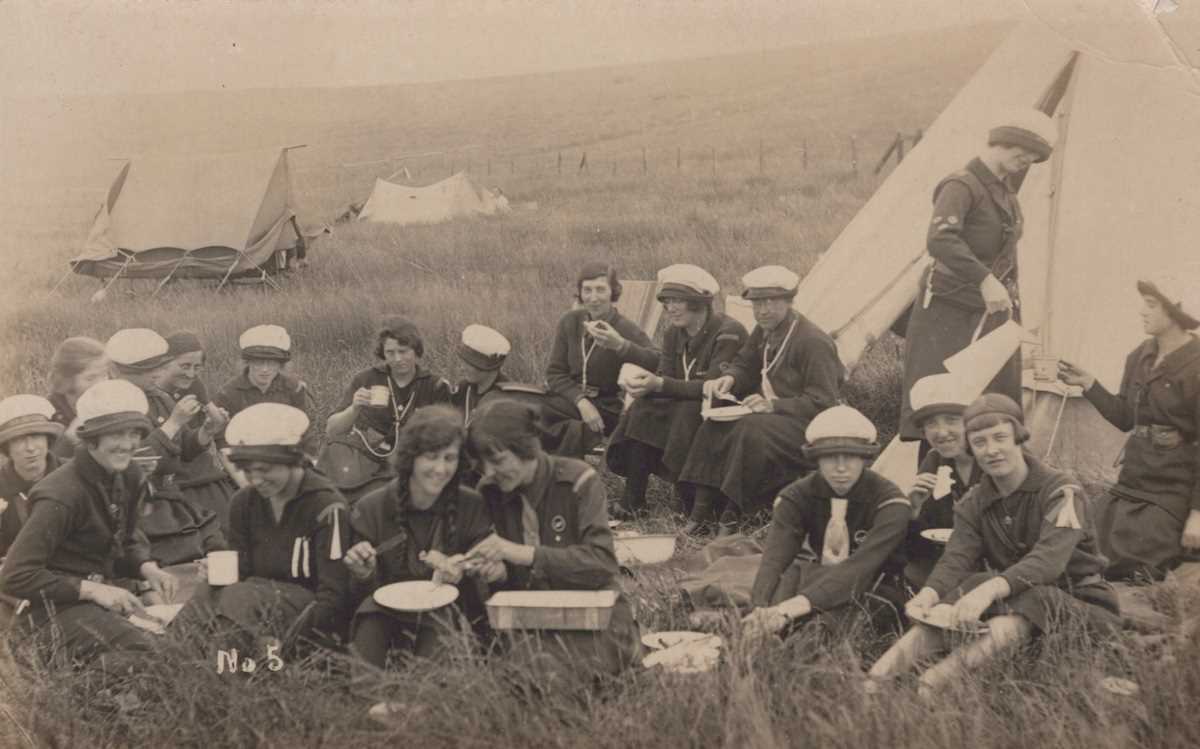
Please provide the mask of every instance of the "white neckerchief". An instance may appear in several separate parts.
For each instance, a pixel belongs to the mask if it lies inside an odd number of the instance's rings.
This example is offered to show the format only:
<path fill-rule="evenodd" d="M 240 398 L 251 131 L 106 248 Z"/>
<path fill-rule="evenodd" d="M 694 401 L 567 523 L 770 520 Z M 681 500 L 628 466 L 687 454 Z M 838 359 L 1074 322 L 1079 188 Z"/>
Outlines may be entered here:
<path fill-rule="evenodd" d="M 849 502 L 846 498 L 830 498 L 831 508 L 831 516 L 826 528 L 822 552 L 821 565 L 834 565 L 845 561 L 849 555 L 850 541 L 846 517 Z"/>
<path fill-rule="evenodd" d="M 797 324 L 799 320 L 794 318 L 776 353 L 769 363 L 767 359 L 767 352 L 769 347 L 764 334 L 763 363 L 761 374 L 761 388 L 763 397 L 769 400 L 776 400 L 778 396 L 768 376 L 770 371 L 779 363 Z"/>
<path fill-rule="evenodd" d="M 581 337 L 582 374 L 581 381 L 581 387 L 585 392 L 587 389 L 587 374 L 588 362 L 597 344 L 596 339 L 592 339 L 590 348 L 587 343 L 589 337 L 585 332 Z"/>

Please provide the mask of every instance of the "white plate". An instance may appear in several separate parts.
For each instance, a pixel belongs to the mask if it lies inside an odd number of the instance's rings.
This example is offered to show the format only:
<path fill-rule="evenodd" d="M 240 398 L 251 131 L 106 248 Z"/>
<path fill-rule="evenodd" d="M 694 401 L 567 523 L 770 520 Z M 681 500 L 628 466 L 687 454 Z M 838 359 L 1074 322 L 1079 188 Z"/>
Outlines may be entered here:
<path fill-rule="evenodd" d="M 429 611 L 443 607 L 455 601 L 459 594 L 458 588 L 452 585 L 439 584 L 424 580 L 395 583 L 383 586 L 375 590 L 373 598 L 379 605 L 395 610 L 413 612 Z"/>
<path fill-rule="evenodd" d="M 712 640 L 712 647 L 719 648 L 723 645 L 722 637 L 705 632 L 687 631 L 663 631 L 648 633 L 642 636 L 642 642 L 646 647 L 656 650 L 666 649 L 683 642 L 694 643 L 704 640 Z"/>
<path fill-rule="evenodd" d="M 937 604 L 929 609 L 925 616 L 909 616 L 914 620 L 940 629 L 963 632 L 973 634 L 982 634 L 988 630 L 987 623 L 979 622 L 973 625 L 969 624 L 954 626 L 950 624 L 950 616 L 953 606 L 949 604 Z"/>
<path fill-rule="evenodd" d="M 706 409 L 702 409 L 701 414 L 704 419 L 717 422 L 726 422 L 735 421 L 754 412 L 751 409 L 743 405 L 733 405 L 729 406 Z"/>
<path fill-rule="evenodd" d="M 920 535 L 924 538 L 933 542 L 941 544 L 946 544 L 949 540 L 952 533 L 952 529 L 946 528 L 934 528 L 921 531 Z"/>

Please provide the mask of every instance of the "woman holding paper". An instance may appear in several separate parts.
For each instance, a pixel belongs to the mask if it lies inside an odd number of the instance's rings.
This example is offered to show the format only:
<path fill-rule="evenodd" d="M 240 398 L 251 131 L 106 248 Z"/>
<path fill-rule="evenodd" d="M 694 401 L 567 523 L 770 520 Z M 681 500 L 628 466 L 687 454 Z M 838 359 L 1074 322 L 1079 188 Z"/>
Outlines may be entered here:
<path fill-rule="evenodd" d="M 1061 362 L 1059 376 L 1064 382 L 1082 387 L 1086 397 L 1111 424 L 1129 433 L 1118 480 L 1101 503 L 1097 522 L 1102 550 L 1110 562 L 1105 574 L 1111 579 L 1144 578 L 1158 579 L 1200 548 L 1200 410 L 1200 341 L 1194 332 L 1200 325 L 1200 275 L 1194 270 L 1136 282 L 1143 299 L 1142 323 L 1149 337 L 1128 355 L 1118 395 L 1108 392 L 1096 378 L 1073 364 Z"/>
<path fill-rule="evenodd" d="M 504 563 L 503 589 L 509 590 L 620 590 L 613 540 L 608 524 L 603 483 L 596 471 L 582 461 L 545 454 L 538 441 L 538 414 L 531 406 L 513 401 L 498 401 L 484 408 L 469 425 L 468 450 L 482 465 L 484 476 L 479 486 L 496 531 L 470 549 L 469 560 Z M 525 657 L 547 677 L 571 680 L 605 673 L 614 674 L 639 661 L 641 653 L 640 633 L 628 601 L 622 593 L 617 597 L 608 628 L 602 631 L 538 630 L 532 637 L 507 643 L 517 657 Z"/>
<path fill-rule="evenodd" d="M 310 424 L 302 410 L 284 404 L 262 403 L 245 408 L 231 419 L 225 433 L 228 457 L 245 476 L 249 485 L 236 493 L 231 500 L 229 546 L 236 554 L 236 570 L 215 569 L 210 561 L 205 572 L 207 578 L 171 625 L 176 628 L 215 628 L 217 635 L 232 635 L 236 643 L 246 649 L 255 633 L 265 633 L 266 643 L 281 646 L 285 633 L 301 636 L 343 634 L 349 572 L 341 560 L 351 536 L 343 497 L 326 477 L 309 467 L 301 444 Z"/>
<path fill-rule="evenodd" d="M 900 431 L 903 439 L 918 440 L 923 436 L 911 421 L 910 390 L 920 378 L 945 371 L 943 361 L 1011 318 L 1019 321 L 1017 244 L 1023 230 L 1023 219 L 1015 188 L 1030 165 L 1048 160 L 1055 140 L 1055 125 L 1049 117 L 1037 110 L 1019 114 L 989 130 L 987 149 L 962 169 L 944 178 L 934 189 L 933 216 L 927 236 L 927 251 L 934 261 L 925 272 L 907 324 L 905 363 Z M 1003 393 L 1020 403 L 1021 367 L 1019 351 L 987 386 L 986 391 Z"/>
<path fill-rule="evenodd" d="M 390 610 L 378 604 L 370 594 L 381 585 L 425 579 L 460 586 L 459 608 L 476 620 L 482 615 L 485 586 L 504 577 L 504 565 L 498 561 L 475 566 L 465 564 L 465 552 L 492 533 L 491 522 L 479 493 L 458 484 L 467 463 L 462 453 L 464 434 L 461 415 L 449 406 L 429 406 L 418 410 L 400 432 L 394 464 L 397 477 L 386 485 L 367 494 L 354 505 L 350 517 L 355 539 L 343 559 L 351 574 L 351 601 L 359 601 L 351 626 L 352 648 L 364 662 L 383 669 L 390 649 L 400 649 L 420 657 L 435 656 L 444 646 L 441 640 L 454 629 L 444 612 L 413 613 Z"/>

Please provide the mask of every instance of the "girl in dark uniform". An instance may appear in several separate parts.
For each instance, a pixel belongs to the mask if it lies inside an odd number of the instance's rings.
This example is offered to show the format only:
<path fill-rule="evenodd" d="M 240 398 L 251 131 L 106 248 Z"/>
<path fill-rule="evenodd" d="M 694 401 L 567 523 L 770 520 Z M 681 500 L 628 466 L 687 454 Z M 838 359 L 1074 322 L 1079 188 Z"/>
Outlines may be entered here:
<path fill-rule="evenodd" d="M 919 440 L 922 436 L 910 421 L 909 392 L 919 378 L 946 371 L 942 362 L 1011 317 L 1019 322 L 1017 244 L 1023 230 L 1023 220 L 1015 189 L 1029 165 L 1049 159 L 1056 133 L 1054 122 L 1042 112 L 1032 111 L 990 130 L 987 150 L 963 169 L 946 177 L 934 188 L 934 207 L 926 248 L 934 261 L 926 270 L 907 325 L 900 428 L 903 439 Z M 1019 353 L 1013 357 L 987 387 L 986 391 L 1003 393 L 1019 403 L 1021 396 L 1021 366 Z"/>
<path fill-rule="evenodd" d="M 800 278 L 787 268 L 766 265 L 743 276 L 743 297 L 752 300 L 757 325 L 724 374 L 705 381 L 702 393 L 716 404 L 732 395 L 752 412 L 734 422 L 704 421 L 694 440 L 678 480 L 696 485 L 695 505 L 684 532 L 696 533 L 706 526 L 728 499 L 729 504 L 721 518 L 721 535 L 732 533 L 739 516 L 769 501 L 778 490 L 812 468 L 796 447 L 804 442 L 806 428 L 815 415 L 836 403 L 844 374 L 835 344 L 827 334 L 791 307 Z"/>
<path fill-rule="evenodd" d="M 623 401 L 617 380 L 622 363 L 631 362 L 653 372 L 658 366 L 659 354 L 646 334 L 633 322 L 622 316 L 614 306 L 622 290 L 614 269 L 605 263 L 593 262 L 584 265 L 577 278 L 576 295 L 580 306 L 564 314 L 558 324 L 546 374 L 549 393 L 542 403 L 543 443 L 548 452 L 580 459 L 615 429 L 623 408 Z"/>
<path fill-rule="evenodd" d="M 429 406 L 418 410 L 400 433 L 394 465 L 398 476 L 386 485 L 367 494 L 354 505 L 351 518 L 355 541 L 343 558 L 352 575 L 352 601 L 359 601 L 352 623 L 351 640 L 358 656 L 373 666 L 383 669 L 389 651 L 396 648 L 420 657 L 436 657 L 445 645 L 441 642 L 454 628 L 447 612 L 408 613 L 382 608 L 371 596 L 375 589 L 391 583 L 434 578 L 460 587 L 461 593 L 456 608 L 477 619 L 484 614 L 480 580 L 485 583 L 503 574 L 503 565 L 497 562 L 464 578 L 464 553 L 491 533 L 491 523 L 479 493 L 458 484 L 466 461 L 462 452 L 465 433 L 457 411 L 445 406 Z M 377 546 L 401 538 L 399 545 L 378 553 Z"/>
<path fill-rule="evenodd" d="M 655 474 L 670 482 L 676 482 L 701 423 L 700 402 L 704 381 L 724 371 L 724 367 L 739 351 L 747 336 L 743 325 L 711 308 L 720 287 L 712 276 L 697 266 L 680 264 L 660 270 L 658 299 L 662 304 L 669 323 L 657 374 L 647 373 L 625 384 L 626 390 L 636 400 L 620 420 L 605 452 L 609 469 L 626 479 L 621 508 L 627 515 L 634 515 L 642 509 L 650 475 Z M 684 511 L 689 514 L 692 506 L 685 493 Z"/>
<path fill-rule="evenodd" d="M 1129 432 L 1118 480 L 1101 503 L 1097 522 L 1101 549 L 1110 561 L 1106 575 L 1115 580 L 1142 577 L 1158 579 L 1190 555 L 1200 551 L 1200 372 L 1200 343 L 1193 331 L 1200 327 L 1200 278 L 1194 271 L 1136 282 L 1143 299 L 1142 320 L 1145 332 L 1151 336 L 1128 356 L 1118 394 L 1112 395 L 1091 375 L 1071 363 L 1061 362 L 1059 376 L 1064 382 L 1082 387 L 1086 398 L 1116 428 Z"/>
<path fill-rule="evenodd" d="M 0 470 L 0 560 L 4 557 L 31 512 L 29 493 L 34 485 L 58 466 L 60 460 L 51 452 L 55 441 L 60 438 L 64 430 L 63 425 L 52 420 L 55 409 L 47 399 L 32 395 L 15 395 L 0 401 L 0 454 L 6 458 Z"/>

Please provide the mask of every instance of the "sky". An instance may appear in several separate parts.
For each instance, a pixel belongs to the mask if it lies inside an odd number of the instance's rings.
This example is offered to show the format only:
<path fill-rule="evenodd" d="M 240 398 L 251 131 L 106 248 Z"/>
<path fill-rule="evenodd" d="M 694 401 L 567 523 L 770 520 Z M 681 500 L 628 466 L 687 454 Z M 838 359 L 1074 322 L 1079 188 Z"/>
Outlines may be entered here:
<path fill-rule="evenodd" d="M 203 0 L 0 0 L 0 94 L 17 97 L 276 87 L 366 85 L 483 77 L 739 52 L 804 44 L 824 40 L 967 24 L 1012 17 L 1021 0 L 639 0 L 408 0 Z"/>

